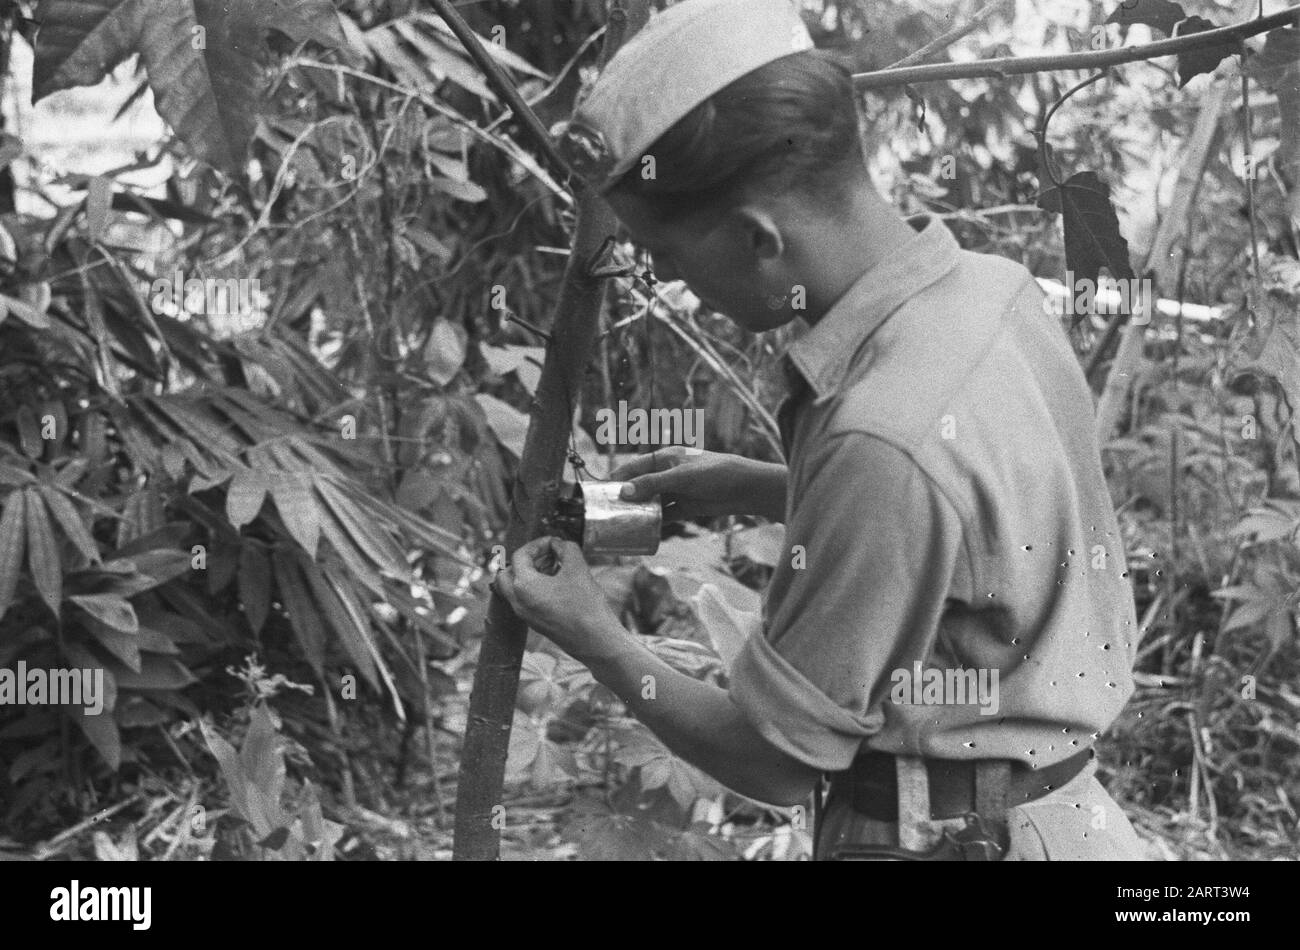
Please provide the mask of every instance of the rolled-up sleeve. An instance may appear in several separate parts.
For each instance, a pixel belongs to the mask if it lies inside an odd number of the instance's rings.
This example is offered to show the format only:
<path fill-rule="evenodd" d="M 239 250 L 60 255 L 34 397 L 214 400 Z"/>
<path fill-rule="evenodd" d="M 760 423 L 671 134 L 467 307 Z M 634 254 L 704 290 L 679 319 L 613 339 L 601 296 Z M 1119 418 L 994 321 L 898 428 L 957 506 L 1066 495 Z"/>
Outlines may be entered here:
<path fill-rule="evenodd" d="M 960 517 L 949 501 L 905 452 L 877 436 L 852 432 L 831 437 L 805 470 L 811 472 L 804 485 L 797 486 L 786 536 L 786 559 L 777 568 L 764 600 L 762 633 L 751 636 L 732 666 L 729 689 L 733 700 L 766 739 L 796 759 L 825 772 L 846 769 L 864 741 L 885 723 L 881 700 L 888 694 L 893 669 L 906 669 L 929 653 L 965 554 Z"/>

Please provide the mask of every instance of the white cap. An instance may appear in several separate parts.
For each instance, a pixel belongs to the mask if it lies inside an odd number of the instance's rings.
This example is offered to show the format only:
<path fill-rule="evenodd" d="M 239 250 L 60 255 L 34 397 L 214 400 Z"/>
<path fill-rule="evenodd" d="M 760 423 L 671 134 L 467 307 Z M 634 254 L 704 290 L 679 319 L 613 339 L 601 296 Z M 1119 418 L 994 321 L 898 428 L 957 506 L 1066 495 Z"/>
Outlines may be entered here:
<path fill-rule="evenodd" d="M 651 17 L 649 23 L 612 57 L 592 88 L 559 133 L 559 147 L 576 172 L 602 193 L 634 166 L 659 137 L 702 102 L 737 79 L 774 60 L 814 48 L 812 38 L 791 0 L 682 0 Z"/>

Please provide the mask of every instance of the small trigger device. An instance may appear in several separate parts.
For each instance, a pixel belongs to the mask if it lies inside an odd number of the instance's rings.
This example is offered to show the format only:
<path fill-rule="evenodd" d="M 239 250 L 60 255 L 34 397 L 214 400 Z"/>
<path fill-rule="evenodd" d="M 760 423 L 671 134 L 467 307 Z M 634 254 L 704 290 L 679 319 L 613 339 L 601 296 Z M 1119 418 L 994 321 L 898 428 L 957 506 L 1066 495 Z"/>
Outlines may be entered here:
<path fill-rule="evenodd" d="M 573 496 L 559 498 L 550 521 L 550 529 L 556 534 L 578 544 L 587 555 L 653 555 L 658 551 L 662 524 L 662 507 L 658 496 L 646 501 L 626 501 L 619 497 L 625 482 L 587 482 L 576 484 Z"/>

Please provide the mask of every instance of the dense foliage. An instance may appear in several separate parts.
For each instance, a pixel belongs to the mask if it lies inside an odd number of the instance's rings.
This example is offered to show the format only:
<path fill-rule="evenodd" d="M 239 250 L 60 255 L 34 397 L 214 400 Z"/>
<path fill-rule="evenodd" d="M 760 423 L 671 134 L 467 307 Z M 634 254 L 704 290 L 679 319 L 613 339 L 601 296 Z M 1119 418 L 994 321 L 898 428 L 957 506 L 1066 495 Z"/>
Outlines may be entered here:
<path fill-rule="evenodd" d="M 450 787 L 491 562 L 509 509 L 508 479 L 523 440 L 574 208 L 445 24 L 418 0 L 49 0 L 0 3 L 6 64 L 13 44 L 33 43 L 35 96 L 127 76 L 174 132 L 117 174 L 51 173 L 11 135 L 0 147 L 0 666 L 100 668 L 110 714 L 91 717 L 78 708 L 0 706 L 0 847 L 46 855 L 90 846 L 98 856 L 306 858 L 445 855 Z M 1239 59 L 1128 66 L 1072 96 L 1045 122 L 1069 84 L 1048 73 L 932 84 L 863 96 L 864 142 L 878 179 L 905 212 L 942 214 L 967 248 L 1018 258 L 1039 276 L 1060 279 L 1078 259 L 1062 236 L 1084 174 L 1105 182 L 1118 216 L 1093 256 L 1115 276 L 1156 239 L 1166 196 L 1194 189 L 1165 297 L 1219 307 L 1206 321 L 1154 315 L 1105 453 L 1143 624 L 1138 695 L 1103 747 L 1103 778 L 1144 830 L 1172 854 L 1269 854 L 1294 849 L 1300 778 L 1296 606 L 1300 588 L 1300 499 L 1293 409 L 1300 407 L 1300 47 L 1291 28 L 1248 43 L 1252 125 L 1230 104 L 1202 171 L 1184 183 L 1185 149 L 1213 87 L 1241 85 Z M 740 800 L 674 757 L 581 668 L 539 640 L 527 654 L 511 746 L 508 852 L 591 857 L 795 858 L 808 855 L 807 815 Z M 619 401 L 705 408 L 708 447 L 776 458 L 777 358 L 790 333 L 748 338 L 682 290 L 624 277 L 610 281 L 608 314 L 573 432 L 574 455 L 598 477 L 621 446 L 596 449 L 594 411 Z M 780 529 L 744 519 L 687 527 L 644 562 L 599 564 L 600 582 L 631 628 L 675 666 L 721 683 L 780 549 Z M 546 124 L 565 116 L 595 60 L 603 3 L 493 0 L 464 8 L 472 24 Z M 945 20 L 916 5 L 806 2 L 818 43 L 851 51 L 864 71 L 891 64 L 977 10 L 962 0 Z M 1130 29 L 1172 32 L 1158 17 L 1104 26 L 1101 13 L 1043 0 L 1030 17 L 996 18 L 960 42 L 979 56 L 1087 49 Z M 1099 393 L 1115 360 L 1117 335 L 1104 318 L 1074 322 L 1072 336 Z M 1220 25 L 1234 17 L 1208 2 L 1186 8 Z M 164 174 L 161 189 L 131 183 L 142 167 Z"/>

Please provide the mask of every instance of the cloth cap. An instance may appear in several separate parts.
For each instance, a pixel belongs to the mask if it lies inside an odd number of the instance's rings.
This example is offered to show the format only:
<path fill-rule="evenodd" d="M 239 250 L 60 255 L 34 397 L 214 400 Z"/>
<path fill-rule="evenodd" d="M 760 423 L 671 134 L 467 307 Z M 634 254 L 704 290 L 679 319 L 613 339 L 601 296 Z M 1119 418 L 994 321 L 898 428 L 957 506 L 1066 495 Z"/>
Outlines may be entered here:
<path fill-rule="evenodd" d="M 738 78 L 774 60 L 813 48 L 813 40 L 791 0 L 680 0 L 674 6 L 653 15 L 645 27 L 612 57 L 584 100 L 577 107 L 571 119 L 559 129 L 558 148 L 579 175 L 602 193 L 634 166 L 655 141 L 695 107 Z"/>

